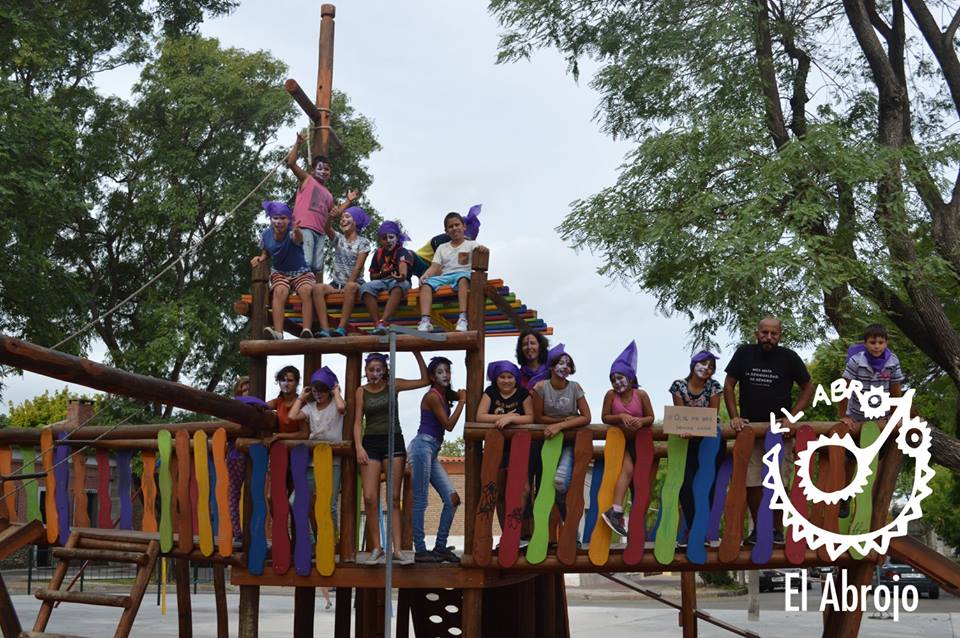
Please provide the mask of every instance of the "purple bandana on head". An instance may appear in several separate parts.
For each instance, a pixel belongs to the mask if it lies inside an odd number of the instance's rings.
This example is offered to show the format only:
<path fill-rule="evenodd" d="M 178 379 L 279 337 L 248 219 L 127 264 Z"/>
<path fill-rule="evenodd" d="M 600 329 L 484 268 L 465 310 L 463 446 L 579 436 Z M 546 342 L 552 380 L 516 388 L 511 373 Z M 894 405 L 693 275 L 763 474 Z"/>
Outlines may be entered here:
<path fill-rule="evenodd" d="M 690 363 L 692 365 L 707 359 L 719 360 L 719 357 L 707 350 L 702 350 L 692 356 Z"/>
<path fill-rule="evenodd" d="M 262 201 L 262 207 L 265 211 L 268 217 L 272 218 L 279 216 L 285 216 L 292 220 L 293 213 L 289 206 L 282 202 L 274 201 Z"/>
<path fill-rule="evenodd" d="M 270 408 L 268 404 L 260 398 L 252 396 L 235 396 L 234 399 L 241 402 L 251 406 L 269 410 Z"/>
<path fill-rule="evenodd" d="M 500 374 L 507 373 L 512 374 L 515 378 L 518 385 L 520 382 L 520 371 L 518 367 L 510 361 L 504 360 L 490 362 L 487 367 L 487 379 L 493 384 L 495 384 Z"/>
<path fill-rule="evenodd" d="M 388 220 L 383 222 L 378 229 L 377 236 L 381 237 L 387 234 L 395 234 L 398 238 L 398 244 L 401 245 L 406 241 L 410 241 L 410 237 L 405 233 L 397 222 Z"/>
<path fill-rule="evenodd" d="M 311 384 L 319 383 L 332 390 L 338 383 L 338 379 L 334 372 L 331 371 L 328 366 L 324 366 L 313 373 L 310 379 Z"/>
<path fill-rule="evenodd" d="M 479 215 L 481 211 L 481 204 L 478 204 L 471 207 L 464 219 L 464 224 L 465 228 L 464 233 L 465 237 L 472 240 L 476 240 L 479 233 L 481 223 L 479 219 Z"/>
<path fill-rule="evenodd" d="M 371 361 L 378 360 L 382 362 L 386 367 L 388 359 L 386 354 L 379 353 L 375 352 L 368 355 L 365 360 L 365 364 L 369 364 Z"/>
<path fill-rule="evenodd" d="M 548 351 L 546 365 L 551 368 L 562 355 L 567 354 L 565 350 L 565 346 L 563 343 L 559 343 Z"/>
<path fill-rule="evenodd" d="M 361 233 L 370 223 L 370 218 L 362 208 L 355 206 L 348 208 L 343 212 L 350 214 L 355 223 L 357 233 Z"/>
<path fill-rule="evenodd" d="M 883 370 L 893 353 L 889 348 L 885 348 L 882 354 L 878 357 L 872 356 L 867 349 L 865 344 L 861 343 L 849 347 L 847 351 L 847 359 L 861 352 L 863 352 L 867 361 L 873 370 L 879 375 Z"/>
<path fill-rule="evenodd" d="M 621 352 L 612 364 L 610 370 L 610 375 L 617 373 L 622 375 L 631 380 L 636 379 L 637 353 L 637 349 L 635 341 L 631 341 L 629 345 Z"/>

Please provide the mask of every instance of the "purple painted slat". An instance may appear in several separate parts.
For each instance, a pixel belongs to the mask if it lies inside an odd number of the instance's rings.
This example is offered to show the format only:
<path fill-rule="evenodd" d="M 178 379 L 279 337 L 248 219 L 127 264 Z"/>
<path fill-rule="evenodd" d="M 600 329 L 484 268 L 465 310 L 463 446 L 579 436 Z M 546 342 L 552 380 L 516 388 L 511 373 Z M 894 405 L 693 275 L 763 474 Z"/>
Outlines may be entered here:
<path fill-rule="evenodd" d="M 118 479 L 119 501 L 120 508 L 119 528 L 123 530 L 132 530 L 132 496 L 131 491 L 132 477 L 131 466 L 132 450 L 118 450 L 116 460 Z"/>
<path fill-rule="evenodd" d="M 69 484 L 69 465 L 66 461 L 69 454 L 69 447 L 65 445 L 55 446 L 54 457 L 55 468 L 54 473 L 55 481 L 57 486 L 55 498 L 59 527 L 58 541 L 61 545 L 65 545 L 70 534 L 69 501 L 70 497 Z M 56 437 L 61 440 L 67 436 L 67 432 L 62 432 Z"/>
<path fill-rule="evenodd" d="M 766 564 L 771 558 L 773 546 L 773 515 L 770 505 L 772 490 L 764 487 L 758 513 L 756 543 L 751 554 L 751 561 L 758 565 Z M 777 444 L 782 445 L 783 441 L 782 434 L 774 434 L 768 430 L 764 440 L 764 456 Z M 765 478 L 768 471 L 765 465 L 762 473 Z M 782 448 L 778 458 L 778 467 L 782 457 Z"/>
<path fill-rule="evenodd" d="M 246 458 L 241 452 L 231 445 L 227 457 L 227 464 L 229 479 L 229 489 L 228 493 L 231 525 L 234 538 L 243 538 L 240 517 L 240 499 L 243 483 L 245 479 Z"/>
<path fill-rule="evenodd" d="M 298 445 L 290 451 L 290 469 L 294 484 L 294 500 L 292 508 L 295 535 L 294 552 L 294 567 L 297 574 L 301 576 L 308 576 L 312 570 L 313 547 L 311 540 L 311 530 L 309 520 L 309 515 L 311 503 L 311 493 L 308 486 L 307 478 L 309 451 L 305 445 Z"/>
<path fill-rule="evenodd" d="M 707 535 L 707 541 L 717 541 L 720 537 L 720 525 L 725 503 L 729 481 L 731 477 L 733 464 L 731 456 L 727 456 L 722 463 L 719 469 L 715 483 L 714 494 L 714 499 L 711 510 Z"/>

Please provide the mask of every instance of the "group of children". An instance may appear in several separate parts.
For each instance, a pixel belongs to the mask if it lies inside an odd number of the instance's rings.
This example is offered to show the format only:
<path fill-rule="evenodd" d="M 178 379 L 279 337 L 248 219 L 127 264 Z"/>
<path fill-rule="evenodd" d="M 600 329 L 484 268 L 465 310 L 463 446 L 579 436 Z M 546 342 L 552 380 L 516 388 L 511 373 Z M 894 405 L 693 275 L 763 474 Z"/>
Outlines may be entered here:
<path fill-rule="evenodd" d="M 302 303 L 301 338 L 345 336 L 358 297 L 369 313 L 375 334 L 383 334 L 393 314 L 410 288 L 412 276 L 417 275 L 420 282 L 420 331 L 434 330 L 430 317 L 433 292 L 445 284 L 458 290 L 459 314 L 455 330 L 467 331 L 467 303 L 473 251 L 477 246 L 479 206 L 474 206 L 466 216 L 451 211 L 444 218 L 444 233 L 434 237 L 416 253 L 403 246 L 410 240 L 397 221 L 386 220 L 378 227 L 376 250 L 362 234 L 371 221 L 363 208 L 353 205 L 359 196 L 358 191 L 350 191 L 342 203 L 336 204 L 325 184 L 331 173 L 330 161 L 322 156 L 313 157 L 310 173 L 298 164 L 299 149 L 305 138 L 299 134 L 287 158 L 287 164 L 299 181 L 293 208 L 282 202 L 267 201 L 261 204 L 271 224 L 260 236 L 261 253 L 251 260 L 253 267 L 270 259 L 272 325 L 264 328 L 264 337 L 271 339 L 283 339 L 284 306 L 291 291 L 298 293 Z M 325 297 L 333 293 L 343 293 L 342 312 L 338 325 L 331 329 Z M 329 282 L 323 283 L 320 279 L 328 249 L 332 255 Z M 364 265 L 373 249 L 368 281 L 364 281 Z M 379 293 L 387 293 L 388 298 L 381 314 L 378 302 Z M 321 329 L 313 331 L 315 319 Z"/>

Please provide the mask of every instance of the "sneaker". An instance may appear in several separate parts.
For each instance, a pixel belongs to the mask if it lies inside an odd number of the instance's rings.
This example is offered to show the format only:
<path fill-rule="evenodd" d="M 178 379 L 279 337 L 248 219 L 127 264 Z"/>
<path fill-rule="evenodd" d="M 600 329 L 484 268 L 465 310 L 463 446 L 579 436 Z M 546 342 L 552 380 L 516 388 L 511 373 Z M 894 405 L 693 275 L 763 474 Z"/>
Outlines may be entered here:
<path fill-rule="evenodd" d="M 385 563 L 385 557 L 384 552 L 382 548 L 375 548 L 370 554 L 366 561 L 364 561 L 364 564 L 373 566 L 374 565 L 380 565 Z"/>
<path fill-rule="evenodd" d="M 775 545 L 785 545 L 785 538 L 783 532 L 778 530 L 773 533 L 773 541 Z"/>
<path fill-rule="evenodd" d="M 345 328 L 339 327 L 329 332 L 331 337 L 343 337 L 347 336 Z"/>
<path fill-rule="evenodd" d="M 303 330 L 302 330 L 299 336 L 302 339 L 308 339 L 313 337 L 313 335 L 310 330 L 306 329 L 305 329 Z"/>
<path fill-rule="evenodd" d="M 327 338 L 331 336 L 331 335 L 330 331 L 323 329 L 320 330 L 315 332 L 314 335 L 315 338 Z"/>
<path fill-rule="evenodd" d="M 401 551 L 394 551 L 392 557 L 393 562 L 397 563 L 401 565 L 410 565 L 414 563 L 414 557 L 409 554 L 409 553 Z"/>
<path fill-rule="evenodd" d="M 456 324 L 455 330 L 458 332 L 464 332 L 468 330 L 468 323 L 466 317 L 460 317 Z"/>
<path fill-rule="evenodd" d="M 747 538 L 744 542 L 744 544 L 751 545 L 755 545 L 757 541 L 756 529 L 753 529 Z"/>
<path fill-rule="evenodd" d="M 850 499 L 845 499 L 840 501 L 839 506 L 839 518 L 847 518 L 850 514 Z"/>
<path fill-rule="evenodd" d="M 417 327 L 417 331 L 424 332 L 433 332 L 434 327 L 429 318 L 427 317 L 422 317 Z"/>
<path fill-rule="evenodd" d="M 602 514 L 603 521 L 615 532 L 622 537 L 626 537 L 628 533 L 625 523 L 624 514 L 623 512 L 617 512 L 611 507 Z"/>
<path fill-rule="evenodd" d="M 277 340 L 283 340 L 283 332 L 278 331 L 271 327 L 264 327 L 263 334 L 266 339 Z"/>
<path fill-rule="evenodd" d="M 376 326 L 371 330 L 371 334 L 378 335 L 387 335 L 387 330 L 386 325 L 382 322 L 378 322 Z"/>
<path fill-rule="evenodd" d="M 442 549 L 434 549 L 433 554 L 437 556 L 442 562 L 456 563 L 460 563 L 460 558 L 449 546 Z"/>
<path fill-rule="evenodd" d="M 426 550 L 422 551 L 417 551 L 414 556 L 414 561 L 417 563 L 437 563 L 442 562 L 443 559 L 434 552 Z"/>
<path fill-rule="evenodd" d="M 328 600 L 327 600 L 324 607 L 325 611 L 329 611 L 332 607 L 332 601 Z"/>

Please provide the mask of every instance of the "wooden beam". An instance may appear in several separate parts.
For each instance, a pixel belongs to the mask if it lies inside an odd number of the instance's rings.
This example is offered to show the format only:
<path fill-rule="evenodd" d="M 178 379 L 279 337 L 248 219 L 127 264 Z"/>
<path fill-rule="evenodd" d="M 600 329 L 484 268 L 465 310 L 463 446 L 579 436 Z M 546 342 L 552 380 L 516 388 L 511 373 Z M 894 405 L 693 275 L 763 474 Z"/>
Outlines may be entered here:
<path fill-rule="evenodd" d="M 465 361 L 467 372 L 466 392 L 467 396 L 465 420 L 469 422 L 475 421 L 484 386 L 485 368 L 484 358 L 485 330 L 484 310 L 489 251 L 486 247 L 481 246 L 474 249 L 472 256 L 472 269 L 468 299 L 468 329 L 476 334 L 478 347 L 466 353 Z M 471 551 L 474 543 L 474 525 L 480 492 L 480 474 L 482 458 L 482 446 L 479 440 L 465 439 L 464 538 L 466 551 Z"/>
<path fill-rule="evenodd" d="M 218 417 L 257 429 L 275 429 L 275 415 L 220 395 L 166 380 L 133 373 L 46 348 L 8 336 L 0 336 L 0 362 L 24 370 L 108 392 L 147 401 L 169 405 Z"/>
<path fill-rule="evenodd" d="M 332 94 L 333 61 L 334 57 L 335 6 L 331 4 L 321 4 L 321 21 L 319 38 L 318 69 L 316 104 L 320 113 L 318 128 L 315 132 L 312 141 L 312 148 L 315 155 L 327 155 L 329 151 L 330 128 L 331 124 L 330 109 Z"/>
<path fill-rule="evenodd" d="M 11 524 L 4 528 L 0 534 L 0 560 L 4 559 L 25 545 L 34 543 L 44 537 L 45 533 L 45 529 L 43 525 L 40 521 L 35 520 L 25 524 Z"/>
<path fill-rule="evenodd" d="M 192 638 L 192 614 L 190 592 L 190 570 L 189 561 L 185 559 L 175 559 L 175 577 L 179 638 Z"/>
<path fill-rule="evenodd" d="M 255 429 L 227 421 L 206 421 L 177 423 L 111 426 L 87 426 L 77 429 L 69 430 L 59 425 L 50 426 L 55 433 L 70 432 L 70 437 L 64 444 L 74 444 L 87 443 L 99 438 L 98 445 L 106 442 L 155 440 L 160 430 L 167 430 L 175 435 L 178 430 L 186 430 L 190 435 L 201 430 L 211 434 L 222 427 L 231 439 L 241 436 L 253 436 Z M 40 440 L 40 428 L 2 428 L 0 432 L 0 444 L 37 444 Z M 118 446 L 114 449 L 122 449 Z"/>
<path fill-rule="evenodd" d="M 698 633 L 697 628 L 696 603 L 696 572 L 691 571 L 681 572 L 681 599 L 680 624 L 683 638 L 697 638 Z"/>
<path fill-rule="evenodd" d="M 486 285 L 484 291 L 486 298 L 490 300 L 499 311 L 508 319 L 518 332 L 522 332 L 528 328 L 527 324 L 516 312 L 510 304 L 499 292 L 496 288 L 490 285 Z"/>
<path fill-rule="evenodd" d="M 23 630 L 11 598 L 1 575 L 0 576 L 0 632 L 2 632 L 3 638 L 19 638 Z"/>
<path fill-rule="evenodd" d="M 386 343 L 381 341 L 379 336 L 373 335 L 350 336 L 330 338 L 267 340 L 263 339 L 240 341 L 240 354 L 249 357 L 282 356 L 311 354 L 343 354 L 377 352 L 386 349 Z M 466 332 L 458 332 L 448 333 L 445 341 L 439 341 L 403 334 L 397 335 L 397 351 L 432 351 L 475 350 L 480 348 L 481 342 L 477 330 L 471 330 Z"/>
<path fill-rule="evenodd" d="M 463 603 L 461 609 L 461 627 L 464 638 L 482 638 L 482 613 L 483 589 L 470 588 L 463 590 Z"/>
<path fill-rule="evenodd" d="M 284 88 L 293 98 L 303 111 L 310 119 L 314 125 L 320 125 L 322 118 L 321 112 L 317 107 L 304 92 L 295 79 L 287 79 L 284 84 Z"/>
<path fill-rule="evenodd" d="M 357 504 L 357 477 L 356 460 L 355 456 L 342 457 L 341 464 L 340 530 L 339 553 L 341 562 L 354 562 L 356 552 Z M 357 407 L 356 393 L 361 383 L 362 357 L 359 353 L 347 354 L 345 374 L 344 397 L 346 407 L 343 424 L 342 440 L 353 442 L 354 433 L 353 426 Z M 349 627 L 349 615 L 346 622 Z"/>
<path fill-rule="evenodd" d="M 293 631 L 293 636 L 307 638 L 312 638 L 314 635 L 314 617 L 315 609 L 316 591 L 314 587 L 295 587 L 295 601 Z"/>
<path fill-rule="evenodd" d="M 960 596 L 960 565 L 949 558 L 937 552 L 910 535 L 891 539 L 889 547 L 890 554 L 918 569 L 945 589 L 955 596 Z"/>
<path fill-rule="evenodd" d="M 334 638 L 350 638 L 351 634 L 351 616 L 352 588 L 345 586 L 336 588 L 335 597 L 335 619 Z"/>
<path fill-rule="evenodd" d="M 257 638 L 258 634 L 259 608 L 260 587 L 257 585 L 240 585 L 239 606 L 238 634 L 239 638 Z"/>
<path fill-rule="evenodd" d="M 531 579 L 535 574 L 528 572 L 494 569 L 466 568 L 451 564 L 418 564 L 407 566 L 394 565 L 392 578 L 394 588 L 435 588 L 439 587 L 462 588 L 478 588 L 504 586 Z M 231 584 L 243 586 L 248 585 L 294 587 L 344 587 L 384 589 L 384 567 L 339 564 L 330 576 L 321 576 L 314 568 L 308 576 L 298 576 L 292 569 L 281 576 L 267 569 L 261 576 L 253 576 L 244 567 L 236 567 L 231 570 Z"/>
<path fill-rule="evenodd" d="M 249 322 L 249 339 L 262 339 L 264 330 L 268 323 L 267 310 L 269 295 L 269 283 L 270 269 L 269 264 L 263 262 L 252 268 L 251 285 L 251 308 Z M 267 362 L 265 356 L 252 357 L 248 363 L 248 375 L 250 379 L 250 394 L 262 398 L 266 398 L 267 370 Z"/>
<path fill-rule="evenodd" d="M 217 638 L 229 638 L 229 612 L 227 606 L 225 587 L 225 567 L 221 564 L 213 564 L 213 582 L 215 599 L 217 626 Z"/>

